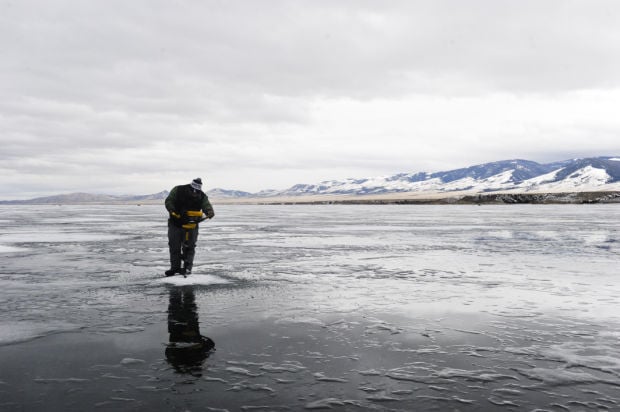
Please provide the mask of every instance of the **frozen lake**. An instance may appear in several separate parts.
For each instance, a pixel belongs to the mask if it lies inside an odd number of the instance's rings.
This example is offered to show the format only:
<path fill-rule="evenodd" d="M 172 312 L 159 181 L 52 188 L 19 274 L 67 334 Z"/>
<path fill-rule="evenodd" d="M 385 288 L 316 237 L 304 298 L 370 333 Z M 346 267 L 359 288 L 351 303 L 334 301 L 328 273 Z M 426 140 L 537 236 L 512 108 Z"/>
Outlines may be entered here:
<path fill-rule="evenodd" d="M 0 410 L 332 410 L 448 410 L 471 411 L 502 410 L 579 411 L 620 410 L 620 285 L 618 272 L 620 252 L 620 205 L 402 206 L 216 206 L 216 218 L 201 225 L 193 274 L 186 279 L 162 277 L 168 266 L 165 211 L 163 206 L 1 206 L 0 218 Z M 187 364 L 169 355 L 169 322 L 178 314 L 199 321 L 200 333 L 214 339 L 217 351 Z"/>

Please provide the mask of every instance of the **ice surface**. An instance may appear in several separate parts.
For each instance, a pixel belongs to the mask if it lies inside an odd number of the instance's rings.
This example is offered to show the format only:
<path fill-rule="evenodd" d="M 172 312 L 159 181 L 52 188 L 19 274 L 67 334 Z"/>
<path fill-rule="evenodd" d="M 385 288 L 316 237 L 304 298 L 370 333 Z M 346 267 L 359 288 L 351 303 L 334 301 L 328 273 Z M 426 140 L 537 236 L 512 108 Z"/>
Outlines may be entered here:
<path fill-rule="evenodd" d="M 22 252 L 27 250 L 28 249 L 17 247 L 4 245 L 0 244 L 0 253 L 7 253 Z"/>
<path fill-rule="evenodd" d="M 165 211 L 162 206 L 83 206 L 0 208 L 0 308 L 0 396 L 3 407 L 33 410 L 114 408 L 168 410 L 165 399 L 179 400 L 185 409 L 228 410 L 349 410 L 616 410 L 620 405 L 620 311 L 620 283 L 617 278 L 620 243 L 620 209 L 617 205 L 405 206 L 216 206 L 217 218 L 201 225 L 193 274 L 166 278 L 162 274 L 169 267 Z M 171 348 L 183 348 L 182 343 L 171 344 L 171 329 L 187 326 L 197 327 L 184 333 L 213 337 L 217 349 L 211 354 L 194 354 L 193 362 L 180 362 Z"/>

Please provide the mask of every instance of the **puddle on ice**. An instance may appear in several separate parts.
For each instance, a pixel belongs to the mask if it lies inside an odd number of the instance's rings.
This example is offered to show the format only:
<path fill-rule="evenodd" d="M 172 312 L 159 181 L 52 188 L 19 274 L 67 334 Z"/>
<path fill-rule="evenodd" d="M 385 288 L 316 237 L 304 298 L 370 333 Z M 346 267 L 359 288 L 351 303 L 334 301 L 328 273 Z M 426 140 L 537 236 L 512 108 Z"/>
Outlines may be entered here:
<path fill-rule="evenodd" d="M 184 410 L 550 410 L 620 410 L 620 284 L 617 280 L 620 211 L 617 206 L 515 206 L 494 207 L 319 206 L 218 206 L 217 218 L 201 227 L 193 275 L 163 278 L 168 261 L 165 216 L 161 206 L 85 206 L 48 208 L 45 219 L 37 219 L 41 207 L 20 209 L 19 220 L 32 223 L 27 232 L 13 220 L 13 210 L 0 208 L 0 280 L 3 286 L 0 303 L 0 410 L 169 410 L 173 404 Z M 215 350 L 205 350 L 203 336 L 215 340 Z"/>

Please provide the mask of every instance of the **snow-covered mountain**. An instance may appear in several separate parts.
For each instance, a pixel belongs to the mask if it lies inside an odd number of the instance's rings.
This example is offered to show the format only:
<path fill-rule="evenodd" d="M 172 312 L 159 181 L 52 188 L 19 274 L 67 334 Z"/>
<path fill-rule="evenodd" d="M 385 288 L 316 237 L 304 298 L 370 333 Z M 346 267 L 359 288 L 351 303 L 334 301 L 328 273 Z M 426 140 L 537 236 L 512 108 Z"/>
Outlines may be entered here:
<path fill-rule="evenodd" d="M 245 198 L 264 199 L 268 198 L 315 195 L 364 195 L 415 192 L 422 194 L 445 194 L 450 197 L 450 192 L 467 192 L 471 194 L 494 193 L 563 193 L 609 191 L 620 192 L 620 156 L 573 159 L 545 164 L 541 164 L 526 160 L 506 160 L 447 171 L 431 173 L 424 172 L 399 174 L 369 178 L 325 181 L 317 184 L 297 184 L 285 190 L 265 190 L 255 193 L 215 188 L 206 193 L 213 199 L 236 199 Z M 65 204 L 98 203 L 156 203 L 163 202 L 169 192 L 165 191 L 148 195 L 127 195 L 123 196 L 80 193 L 74 193 L 24 200 L 0 201 L 0 204 Z"/>
<path fill-rule="evenodd" d="M 222 199 L 225 198 L 236 198 L 247 197 L 252 195 L 251 193 L 237 190 L 230 190 L 217 188 L 207 191 L 206 194 L 210 197 Z"/>
<path fill-rule="evenodd" d="M 620 157 L 597 157 L 593 158 L 574 159 L 546 164 L 541 164 L 526 160 L 507 160 L 483 164 L 454 170 L 431 173 L 422 172 L 416 173 L 406 173 L 371 178 L 324 181 L 317 184 L 298 184 L 282 191 L 266 191 L 252 195 L 259 197 L 316 195 L 322 194 L 339 195 L 361 195 L 412 192 L 432 192 L 436 193 L 460 191 L 469 191 L 477 193 L 501 191 L 536 192 L 573 192 L 609 190 L 620 190 Z"/>

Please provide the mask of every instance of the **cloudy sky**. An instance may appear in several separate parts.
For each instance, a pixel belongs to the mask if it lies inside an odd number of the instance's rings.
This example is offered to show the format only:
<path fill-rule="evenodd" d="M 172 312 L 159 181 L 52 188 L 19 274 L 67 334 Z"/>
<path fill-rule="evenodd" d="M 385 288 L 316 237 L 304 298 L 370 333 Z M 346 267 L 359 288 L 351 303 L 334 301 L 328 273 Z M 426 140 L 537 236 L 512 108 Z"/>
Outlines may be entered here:
<path fill-rule="evenodd" d="M 515 157 L 542 162 L 594 155 L 620 155 L 620 1 L 521 0 L 355 1 L 338 0 L 276 1 L 130 0 L 0 0 L 0 199 L 7 200 L 74 192 L 122 194 L 152 194 L 201 176 L 207 189 L 218 187 L 255 192 L 265 188 L 284 189 L 296 183 L 421 171 L 433 172 Z"/>

